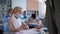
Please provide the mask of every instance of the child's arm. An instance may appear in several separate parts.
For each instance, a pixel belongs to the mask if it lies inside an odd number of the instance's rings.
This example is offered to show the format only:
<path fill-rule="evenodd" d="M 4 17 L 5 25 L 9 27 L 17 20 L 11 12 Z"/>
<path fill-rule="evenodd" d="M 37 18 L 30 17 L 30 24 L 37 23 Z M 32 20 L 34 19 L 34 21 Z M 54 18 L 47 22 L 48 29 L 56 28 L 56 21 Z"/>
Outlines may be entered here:
<path fill-rule="evenodd" d="M 29 29 L 28 25 L 27 25 L 24 23 L 22 23 L 23 30 L 24 29 L 26 30 Z"/>
<path fill-rule="evenodd" d="M 40 29 L 44 26 L 43 25 L 42 22 L 40 21 L 42 20 L 38 21 L 38 26 L 35 28 Z"/>

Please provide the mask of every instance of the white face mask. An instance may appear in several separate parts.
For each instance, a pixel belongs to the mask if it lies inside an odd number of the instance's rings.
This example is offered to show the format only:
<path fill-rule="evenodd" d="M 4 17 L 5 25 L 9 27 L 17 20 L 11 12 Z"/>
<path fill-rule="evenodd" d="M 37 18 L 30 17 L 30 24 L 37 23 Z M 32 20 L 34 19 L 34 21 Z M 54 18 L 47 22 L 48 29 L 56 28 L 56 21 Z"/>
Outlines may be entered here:
<path fill-rule="evenodd" d="M 24 15 L 20 14 L 16 17 L 19 18 L 23 18 L 23 16 Z"/>

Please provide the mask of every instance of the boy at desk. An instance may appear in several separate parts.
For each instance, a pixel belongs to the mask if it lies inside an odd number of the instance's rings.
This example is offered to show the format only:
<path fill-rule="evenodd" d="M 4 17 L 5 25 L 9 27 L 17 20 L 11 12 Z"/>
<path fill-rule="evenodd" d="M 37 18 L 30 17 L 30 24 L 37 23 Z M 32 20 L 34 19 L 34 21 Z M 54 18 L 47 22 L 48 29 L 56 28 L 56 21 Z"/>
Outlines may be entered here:
<path fill-rule="evenodd" d="M 43 25 L 41 21 L 41 20 L 36 19 L 36 15 L 34 14 L 32 14 L 31 17 L 28 18 L 26 22 L 29 27 L 30 28 L 34 28 L 41 29 Z"/>

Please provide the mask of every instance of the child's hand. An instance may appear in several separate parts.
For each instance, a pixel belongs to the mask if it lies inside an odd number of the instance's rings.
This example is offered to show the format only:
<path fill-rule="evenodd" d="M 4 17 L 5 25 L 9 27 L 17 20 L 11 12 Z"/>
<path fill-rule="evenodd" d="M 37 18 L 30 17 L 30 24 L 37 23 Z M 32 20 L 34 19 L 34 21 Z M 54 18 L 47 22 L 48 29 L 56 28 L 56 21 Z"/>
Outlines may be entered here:
<path fill-rule="evenodd" d="M 30 28 L 27 26 L 23 28 L 26 30 Z"/>
<path fill-rule="evenodd" d="M 36 29 L 41 29 L 43 27 L 41 26 L 37 26 Z"/>
<path fill-rule="evenodd" d="M 23 29 L 22 25 L 19 29 L 18 27 L 18 31 L 24 30 Z"/>
<path fill-rule="evenodd" d="M 29 29 L 28 25 L 24 23 L 22 23 L 22 26 L 24 30 L 25 30 Z"/>

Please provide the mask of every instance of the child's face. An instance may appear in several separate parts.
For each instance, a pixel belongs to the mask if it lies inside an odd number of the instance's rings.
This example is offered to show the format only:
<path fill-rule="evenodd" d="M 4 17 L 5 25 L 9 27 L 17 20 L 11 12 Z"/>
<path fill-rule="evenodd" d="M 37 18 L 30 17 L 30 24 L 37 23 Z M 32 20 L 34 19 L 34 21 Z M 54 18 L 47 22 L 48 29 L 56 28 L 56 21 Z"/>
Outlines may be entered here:
<path fill-rule="evenodd" d="M 22 13 L 22 9 L 17 8 L 15 12 L 14 11 L 15 15 L 21 14 Z"/>
<path fill-rule="evenodd" d="M 33 20 L 34 20 L 34 18 L 30 18 Z"/>
<path fill-rule="evenodd" d="M 9 10 L 7 14 L 10 16 L 12 14 L 13 10 L 10 10 L 10 12 Z"/>

